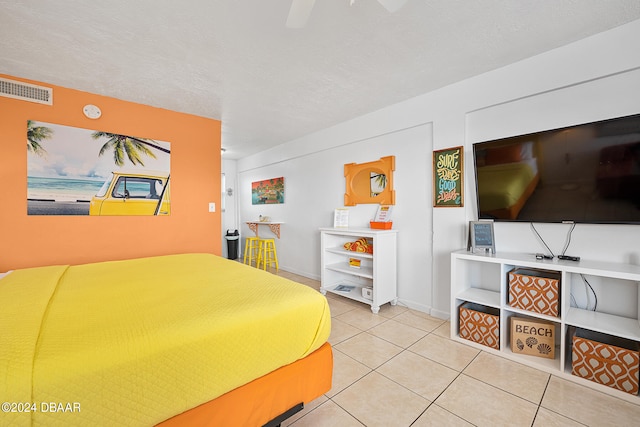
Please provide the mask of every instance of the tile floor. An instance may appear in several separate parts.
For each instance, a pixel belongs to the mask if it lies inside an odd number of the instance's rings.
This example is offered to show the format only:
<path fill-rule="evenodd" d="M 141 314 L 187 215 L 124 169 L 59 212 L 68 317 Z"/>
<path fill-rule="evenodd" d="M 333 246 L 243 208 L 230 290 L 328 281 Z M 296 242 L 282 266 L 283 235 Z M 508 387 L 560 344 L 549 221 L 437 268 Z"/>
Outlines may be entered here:
<path fill-rule="evenodd" d="M 329 340 L 333 347 L 334 359 L 333 387 L 329 392 L 307 405 L 305 409 L 281 425 L 294 427 L 315 426 L 345 427 L 354 426 L 416 427 L 437 426 L 623 426 L 640 425 L 640 402 L 636 405 L 512 361 L 484 352 L 449 339 L 449 323 L 406 307 L 385 305 L 376 316 L 368 306 L 339 296 L 327 294 L 332 314 L 332 332 Z M 281 271 L 279 275 L 319 289 L 319 281 Z"/>

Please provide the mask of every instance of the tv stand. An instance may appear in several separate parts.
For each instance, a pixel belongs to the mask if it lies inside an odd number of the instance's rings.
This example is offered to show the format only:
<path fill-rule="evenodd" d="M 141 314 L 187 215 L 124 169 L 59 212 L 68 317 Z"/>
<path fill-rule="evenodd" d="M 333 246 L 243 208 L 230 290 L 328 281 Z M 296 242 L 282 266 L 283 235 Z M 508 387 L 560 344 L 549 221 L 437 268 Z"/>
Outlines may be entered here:
<path fill-rule="evenodd" d="M 571 346 L 571 329 L 577 328 L 640 342 L 640 265 L 582 260 L 577 261 L 537 259 L 535 254 L 509 253 L 483 254 L 460 250 L 451 254 L 451 335 L 452 339 L 491 353 L 543 370 L 559 377 L 579 383 L 636 404 L 640 404 L 640 397 L 572 375 Z M 540 269 L 560 273 L 560 298 L 557 317 L 511 307 L 509 303 L 508 272 L 518 267 Z M 555 358 L 551 359 L 513 353 L 510 347 L 510 319 L 514 316 L 528 318 L 532 320 L 551 322 L 555 327 Z M 459 334 L 459 306 L 468 302 L 500 310 L 499 335 L 500 342 L 498 350 L 461 338 Z M 597 311 L 593 310 L 594 304 L 589 304 L 589 293 L 581 276 L 587 277 L 598 297 Z"/>

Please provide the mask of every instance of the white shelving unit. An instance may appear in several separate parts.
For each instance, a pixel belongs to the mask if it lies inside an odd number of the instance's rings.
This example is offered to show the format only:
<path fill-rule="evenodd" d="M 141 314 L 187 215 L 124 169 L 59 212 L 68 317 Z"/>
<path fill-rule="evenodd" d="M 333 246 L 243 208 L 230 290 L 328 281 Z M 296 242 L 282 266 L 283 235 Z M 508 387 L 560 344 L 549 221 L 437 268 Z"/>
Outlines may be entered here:
<path fill-rule="evenodd" d="M 365 228 L 321 228 L 321 294 L 329 292 L 371 305 L 372 313 L 378 313 L 380 306 L 388 302 L 395 306 L 397 302 L 397 274 L 396 270 L 397 258 L 397 230 L 377 230 Z M 362 253 L 345 250 L 344 243 L 358 240 L 360 238 L 366 238 L 373 241 L 373 254 Z M 349 258 L 355 258 L 360 260 L 360 269 L 349 266 Z M 362 288 L 372 288 L 372 299 L 363 296 Z M 349 290 L 339 291 L 341 286 L 345 287 Z"/>
<path fill-rule="evenodd" d="M 603 333 L 640 342 L 640 266 L 635 265 L 590 261 L 536 260 L 534 254 L 512 253 L 477 253 L 461 250 L 451 254 L 451 335 L 452 339 L 551 373 L 634 403 L 640 404 L 640 397 L 575 376 L 571 374 L 571 355 L 569 330 L 574 327 Z M 560 287 L 559 317 L 555 317 L 515 308 L 509 306 L 508 283 L 508 272 L 518 267 L 531 268 L 559 272 L 561 276 Z M 549 359 L 512 353 L 510 346 L 510 320 L 511 316 L 526 317 L 553 322 L 556 332 L 556 355 L 554 359 Z M 466 302 L 471 302 L 500 309 L 500 350 L 496 350 L 459 337 L 459 306 Z M 590 282 L 598 298 L 597 311 L 593 311 L 594 301 L 583 280 L 583 276 Z"/>

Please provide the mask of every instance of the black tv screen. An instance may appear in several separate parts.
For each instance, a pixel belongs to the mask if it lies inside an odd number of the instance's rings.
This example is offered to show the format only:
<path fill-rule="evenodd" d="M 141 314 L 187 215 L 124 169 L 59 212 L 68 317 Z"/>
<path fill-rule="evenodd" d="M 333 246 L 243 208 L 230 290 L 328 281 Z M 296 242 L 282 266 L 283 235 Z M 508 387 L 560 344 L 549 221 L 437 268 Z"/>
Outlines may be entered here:
<path fill-rule="evenodd" d="M 572 221 L 578 223 L 640 223 L 640 114 L 619 118 L 473 144 L 476 181 L 476 190 L 479 218 L 501 221 L 552 222 Z"/>

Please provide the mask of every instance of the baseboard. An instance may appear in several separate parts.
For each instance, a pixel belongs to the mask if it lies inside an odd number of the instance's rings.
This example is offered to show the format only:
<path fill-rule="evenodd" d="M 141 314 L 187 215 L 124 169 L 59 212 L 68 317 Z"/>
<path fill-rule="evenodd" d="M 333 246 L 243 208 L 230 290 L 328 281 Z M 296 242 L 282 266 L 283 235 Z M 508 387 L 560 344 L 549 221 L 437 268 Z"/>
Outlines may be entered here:
<path fill-rule="evenodd" d="M 432 308 L 431 311 L 430 315 L 437 318 L 445 320 L 449 320 L 450 318 L 450 313 L 448 312 L 437 310 Z"/>
<path fill-rule="evenodd" d="M 412 301 L 401 299 L 399 299 L 398 302 L 400 305 L 405 306 L 411 309 L 422 312 L 434 317 L 444 320 L 449 320 L 450 316 L 448 312 L 444 312 L 422 304 L 416 303 Z"/>
<path fill-rule="evenodd" d="M 279 269 L 294 274 L 308 278 L 314 280 L 320 281 L 322 277 L 315 275 L 313 275 L 303 271 L 296 270 L 295 268 L 291 268 L 287 266 L 279 266 Z"/>
<path fill-rule="evenodd" d="M 430 314 L 431 308 L 428 306 L 411 301 L 402 299 L 398 299 L 398 304 L 414 310 L 422 312 L 428 314 Z"/>

